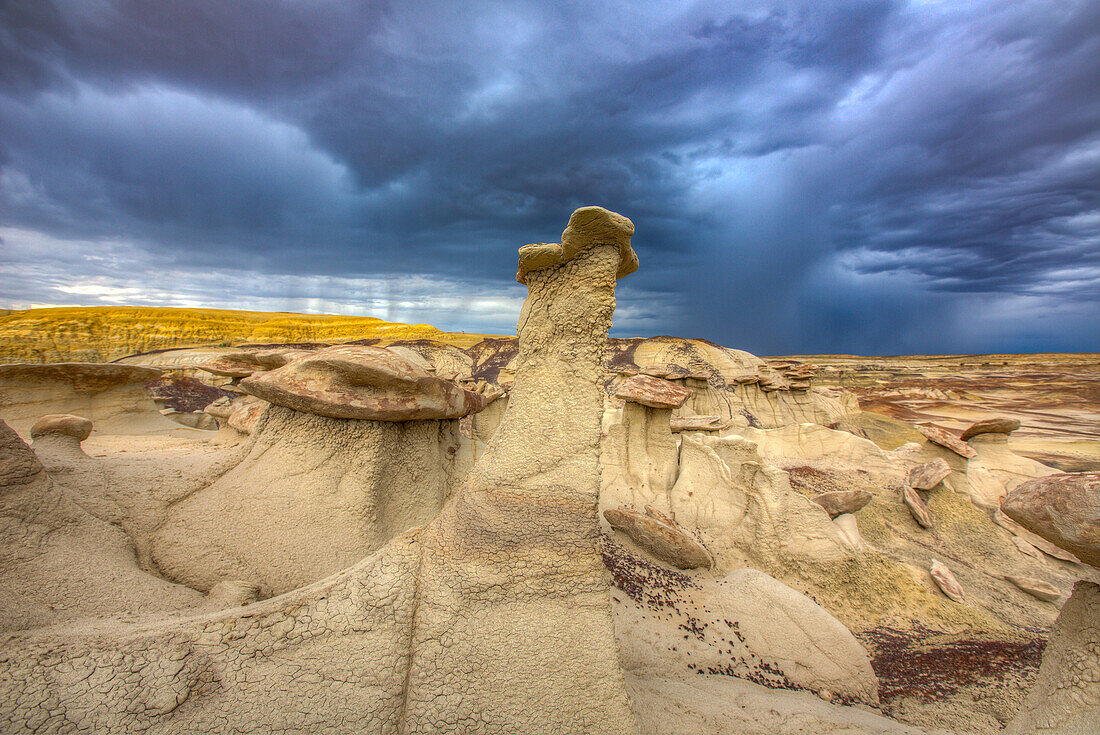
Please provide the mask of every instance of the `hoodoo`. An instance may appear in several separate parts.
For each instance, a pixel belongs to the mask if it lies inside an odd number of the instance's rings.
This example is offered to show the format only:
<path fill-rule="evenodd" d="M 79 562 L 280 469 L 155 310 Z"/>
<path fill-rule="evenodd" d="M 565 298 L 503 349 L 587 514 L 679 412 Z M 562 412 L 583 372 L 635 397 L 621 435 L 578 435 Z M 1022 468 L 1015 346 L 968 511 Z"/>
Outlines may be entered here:
<path fill-rule="evenodd" d="M 530 290 L 518 323 L 520 347 L 508 408 L 490 444 L 441 513 L 425 527 L 401 534 L 359 564 L 314 584 L 237 610 L 143 623 L 111 622 L 90 633 L 57 638 L 36 632 L 9 641 L 0 666 L 0 714 L 11 732 L 35 732 L 48 712 L 56 729 L 90 729 L 99 731 L 342 732 L 352 728 L 373 732 L 430 732 L 472 729 L 503 732 L 633 732 L 637 728 L 619 662 L 608 596 L 608 574 L 597 551 L 600 419 L 603 402 L 604 344 L 614 308 L 615 278 L 634 269 L 630 220 L 598 207 L 578 209 L 562 237 L 564 244 L 520 249 L 520 274 Z M 74 676 L 57 676 L 57 660 L 73 666 Z"/>

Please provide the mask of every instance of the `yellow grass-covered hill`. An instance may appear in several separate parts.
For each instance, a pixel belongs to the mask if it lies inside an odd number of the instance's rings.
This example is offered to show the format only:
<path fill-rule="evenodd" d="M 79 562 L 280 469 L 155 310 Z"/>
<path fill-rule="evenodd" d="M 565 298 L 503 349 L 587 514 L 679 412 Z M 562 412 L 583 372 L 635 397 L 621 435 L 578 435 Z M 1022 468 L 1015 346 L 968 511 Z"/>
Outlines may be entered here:
<path fill-rule="evenodd" d="M 300 342 L 341 342 L 367 338 L 396 339 L 433 339 L 465 347 L 481 339 L 484 335 L 450 334 L 426 324 L 410 325 L 390 322 L 370 317 L 180 308 L 105 306 L 45 308 L 13 311 L 0 310 L 0 363 L 26 362 L 41 363 L 71 361 L 110 361 L 130 355 L 169 348 Z"/>

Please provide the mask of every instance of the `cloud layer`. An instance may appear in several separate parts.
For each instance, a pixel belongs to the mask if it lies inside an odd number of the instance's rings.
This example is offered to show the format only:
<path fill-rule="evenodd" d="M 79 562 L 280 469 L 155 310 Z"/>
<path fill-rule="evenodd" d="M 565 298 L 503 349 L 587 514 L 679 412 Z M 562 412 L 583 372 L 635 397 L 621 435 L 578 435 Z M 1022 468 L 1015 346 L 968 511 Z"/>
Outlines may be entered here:
<path fill-rule="evenodd" d="M 0 305 L 138 303 L 361 313 L 470 331 L 511 332 L 524 292 L 513 280 L 517 246 L 556 238 L 572 208 L 596 202 L 632 217 L 642 270 L 621 282 L 615 333 L 700 336 L 762 354 L 1100 350 L 1100 32 L 1100 6 L 1092 2 L 593 3 L 464 3 L 241 0 L 237 2 L 17 0 L 0 8 Z"/>

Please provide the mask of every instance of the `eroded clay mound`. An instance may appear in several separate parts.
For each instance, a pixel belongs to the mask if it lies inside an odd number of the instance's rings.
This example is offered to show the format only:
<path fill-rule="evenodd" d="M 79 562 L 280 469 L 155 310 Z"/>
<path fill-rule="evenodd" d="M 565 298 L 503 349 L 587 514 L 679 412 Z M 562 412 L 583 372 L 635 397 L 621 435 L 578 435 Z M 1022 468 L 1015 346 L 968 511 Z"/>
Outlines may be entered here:
<path fill-rule="evenodd" d="M 30 448 L 4 422 L 0 422 L 0 588 L 4 594 L 0 610 L 0 630 L 9 631 L 54 624 L 92 615 L 132 614 L 180 608 L 200 602 L 203 596 L 193 590 L 169 583 L 143 572 L 138 565 L 131 542 L 121 529 L 88 513 L 52 480 Z"/>
<path fill-rule="evenodd" d="M 159 569 L 169 578 L 206 592 L 220 581 L 245 580 L 260 585 L 265 594 L 281 593 L 307 584 L 354 564 L 403 530 L 426 523 L 438 513 L 460 471 L 455 467 L 458 442 L 456 422 L 425 421 L 389 422 L 328 418 L 273 405 L 258 417 L 246 458 L 221 478 L 171 508 L 153 543 L 153 558 Z"/>

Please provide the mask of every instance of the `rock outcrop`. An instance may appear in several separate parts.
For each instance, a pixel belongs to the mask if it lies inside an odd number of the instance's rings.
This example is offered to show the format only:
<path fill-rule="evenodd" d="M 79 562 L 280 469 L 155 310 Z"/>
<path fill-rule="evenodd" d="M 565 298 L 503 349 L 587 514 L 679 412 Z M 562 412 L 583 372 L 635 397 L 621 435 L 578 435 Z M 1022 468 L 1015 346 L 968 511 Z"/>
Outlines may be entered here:
<path fill-rule="evenodd" d="M 773 688 L 813 691 L 840 701 L 878 704 L 878 683 L 866 651 L 841 623 L 805 596 L 764 573 L 750 569 L 737 569 L 718 579 L 692 577 L 650 565 L 612 544 L 604 551 L 617 586 L 612 595 L 624 669 L 631 675 L 669 680 L 688 674 L 700 680 L 702 674 L 734 676 Z"/>
<path fill-rule="evenodd" d="M 1021 484 L 1008 494 L 1001 505 L 1002 512 L 1032 532 L 1070 552 L 1083 561 L 1100 567 L 1100 472 L 1088 473 L 1066 473 L 1040 478 Z"/>
<path fill-rule="evenodd" d="M 670 418 L 670 430 L 674 433 L 679 433 L 695 431 L 705 431 L 712 432 L 724 430 L 730 426 L 719 416 L 706 416 L 674 417 Z"/>
<path fill-rule="evenodd" d="M 908 475 L 908 482 L 911 487 L 917 490 L 930 490 L 938 485 L 951 474 L 952 469 L 943 458 L 938 458 L 930 462 L 912 468 Z"/>
<path fill-rule="evenodd" d="M 1100 596 L 1100 584 L 1082 580 L 1077 582 L 1072 594 L 1062 608 L 1045 649 L 1038 677 L 1020 712 L 1005 730 L 1008 735 L 1032 735 L 1040 732 L 1055 735 L 1091 735 L 1100 721 Z"/>

